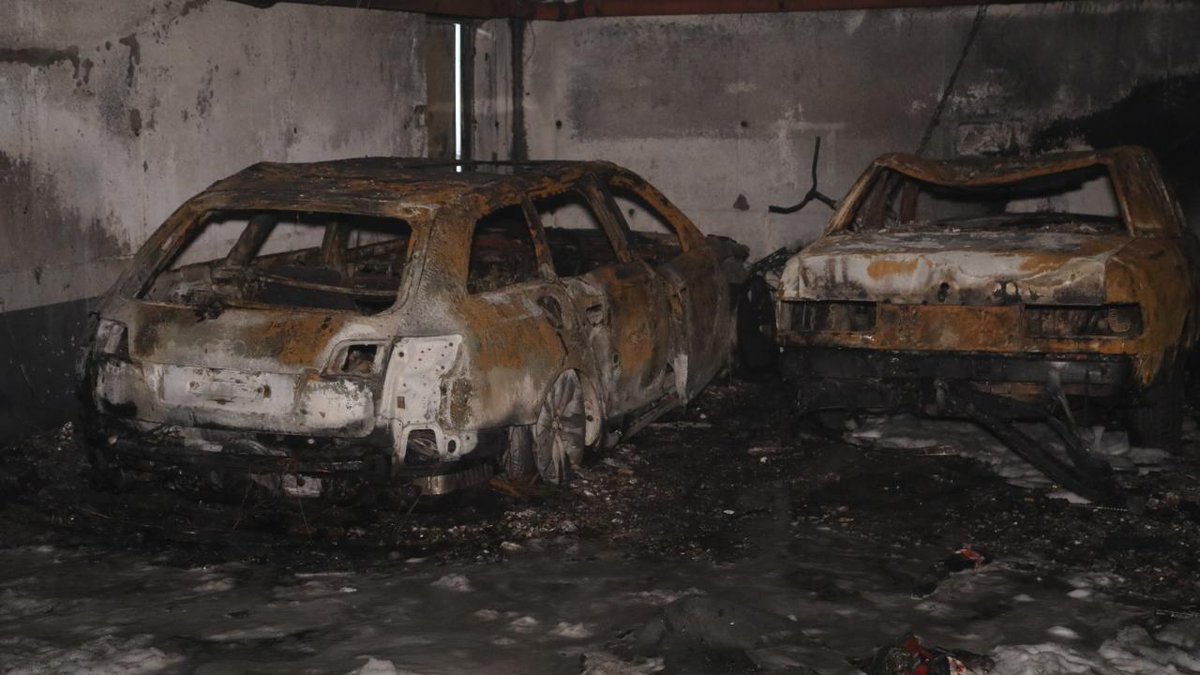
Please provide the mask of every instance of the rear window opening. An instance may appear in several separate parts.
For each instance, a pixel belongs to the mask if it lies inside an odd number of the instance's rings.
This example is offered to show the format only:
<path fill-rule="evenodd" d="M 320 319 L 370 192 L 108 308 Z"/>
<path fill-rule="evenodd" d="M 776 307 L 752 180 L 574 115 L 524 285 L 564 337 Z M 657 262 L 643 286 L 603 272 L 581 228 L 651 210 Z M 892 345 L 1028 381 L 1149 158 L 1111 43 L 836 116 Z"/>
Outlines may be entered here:
<path fill-rule="evenodd" d="M 202 307 L 245 304 L 315 308 L 373 314 L 391 307 L 397 299 L 409 253 L 412 232 L 408 223 L 399 219 L 348 214 L 271 210 L 231 210 L 209 212 L 190 231 L 190 236 L 169 255 L 140 296 L 145 300 Z"/>
<path fill-rule="evenodd" d="M 1128 232 L 1107 167 L 1097 166 L 990 186 L 946 186 L 923 181 L 889 169 L 882 171 L 876 176 L 849 226 L 849 230 L 862 232 L 1005 231 L 1015 230 L 1090 234 L 1119 234 Z"/>

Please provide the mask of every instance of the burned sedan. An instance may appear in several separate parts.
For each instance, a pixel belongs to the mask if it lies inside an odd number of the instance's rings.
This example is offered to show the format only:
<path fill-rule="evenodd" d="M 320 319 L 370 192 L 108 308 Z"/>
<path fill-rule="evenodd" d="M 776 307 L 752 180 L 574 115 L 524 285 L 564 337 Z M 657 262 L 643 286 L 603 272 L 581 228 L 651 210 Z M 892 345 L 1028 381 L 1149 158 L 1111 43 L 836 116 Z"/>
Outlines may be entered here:
<path fill-rule="evenodd" d="M 86 435 L 97 477 L 118 485 L 144 476 L 239 490 L 256 486 L 297 498 L 369 492 L 438 494 L 488 479 L 497 463 L 512 476 L 561 481 L 590 447 L 613 442 L 696 395 L 727 362 L 731 340 L 731 292 L 747 249 L 726 239 L 705 236 L 659 192 L 634 174 L 611 164 L 596 162 L 442 165 L 414 160 L 375 158 L 306 164 L 258 164 L 215 184 L 180 207 L 137 253 L 132 267 L 101 304 L 85 375 Z"/>
<path fill-rule="evenodd" d="M 1101 151 L 1068 153 L 1025 159 L 973 159 L 934 161 L 894 153 L 877 159 L 850 190 L 822 237 L 788 261 L 780 282 L 776 326 L 786 375 L 798 385 L 800 407 L 808 412 L 942 406 L 949 391 L 985 394 L 974 398 L 976 412 L 1005 409 L 1008 403 L 1039 404 L 1070 420 L 1087 411 L 1124 411 L 1134 443 L 1175 449 L 1181 436 L 1182 366 L 1197 338 L 1197 276 L 1200 264 L 1195 237 L 1185 227 L 1179 207 L 1164 184 L 1154 157 L 1142 148 L 1125 147 Z"/>

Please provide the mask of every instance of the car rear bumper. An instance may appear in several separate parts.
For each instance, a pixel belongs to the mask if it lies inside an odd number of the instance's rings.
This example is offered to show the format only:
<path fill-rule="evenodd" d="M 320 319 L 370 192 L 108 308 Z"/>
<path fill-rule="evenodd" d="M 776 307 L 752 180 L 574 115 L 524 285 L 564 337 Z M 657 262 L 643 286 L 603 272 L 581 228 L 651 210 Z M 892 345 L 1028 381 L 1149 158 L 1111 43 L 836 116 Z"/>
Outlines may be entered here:
<path fill-rule="evenodd" d="M 784 351 L 781 364 L 784 377 L 796 385 L 800 409 L 808 411 L 831 409 L 889 409 L 919 404 L 930 396 L 934 382 L 964 382 L 990 392 L 1017 398 L 1036 398 L 1059 390 L 1071 397 L 1108 398 L 1127 393 L 1133 381 L 1133 364 L 1128 357 L 1085 354 L 994 354 L 886 351 L 863 349 L 816 348 L 791 348 Z"/>
<path fill-rule="evenodd" d="M 345 439 L 329 437 L 303 437 L 174 427 L 169 434 L 141 431 L 102 418 L 87 421 L 87 446 L 95 476 L 112 487 L 121 488 L 136 484 L 146 484 L 161 488 L 224 494 L 242 499 L 249 488 L 286 498 L 318 498 L 340 501 L 357 499 L 366 493 L 395 493 L 406 498 L 424 494 L 438 495 L 486 481 L 492 475 L 490 457 L 468 458 L 455 462 L 403 463 L 397 461 L 388 438 Z"/>
<path fill-rule="evenodd" d="M 306 433 L 364 438 L 377 427 L 375 395 L 377 384 L 366 378 L 346 376 L 336 377 L 162 364 L 99 356 L 92 362 L 87 386 L 96 406 L 103 412 L 161 424 L 236 428 L 263 432 Z"/>

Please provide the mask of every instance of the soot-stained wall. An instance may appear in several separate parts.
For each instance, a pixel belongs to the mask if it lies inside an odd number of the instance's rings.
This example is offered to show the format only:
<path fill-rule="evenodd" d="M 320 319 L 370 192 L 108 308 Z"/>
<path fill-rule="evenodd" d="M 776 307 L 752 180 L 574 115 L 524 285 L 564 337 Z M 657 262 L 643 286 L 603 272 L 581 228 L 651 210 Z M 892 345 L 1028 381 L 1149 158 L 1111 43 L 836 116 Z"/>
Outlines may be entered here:
<path fill-rule="evenodd" d="M 425 17 L 410 14 L 290 5 L 261 10 L 223 0 L 128 0 L 100 5 L 82 0 L 9 0 L 0 5 L 0 438 L 69 418 L 74 408 L 75 364 L 90 301 L 105 291 L 135 248 L 181 202 L 219 178 L 260 160 L 301 161 L 373 154 L 421 155 L 424 151 L 424 73 L 420 47 Z"/>
<path fill-rule="evenodd" d="M 1200 4 L 1157 2 L 1075 2 L 992 6 L 981 16 L 976 7 L 664 18 L 618 18 L 528 24 L 522 37 L 524 133 L 517 133 L 532 158 L 606 158 L 633 168 L 660 187 L 708 232 L 730 235 L 752 246 L 754 255 L 815 238 L 831 212 L 816 202 L 794 215 L 768 215 L 768 204 L 791 205 L 809 188 L 810 161 L 816 137 L 823 138 L 818 177 L 821 191 L 838 199 L 873 157 L 885 151 L 916 151 L 959 60 L 962 67 L 927 146 L 927 154 L 1001 153 L 1133 143 L 1150 144 L 1166 165 L 1195 221 L 1200 223 L 1200 159 L 1196 110 L 1200 99 Z M 504 80 L 511 69 L 505 23 L 489 22 L 481 26 L 477 64 L 477 148 L 506 157 L 509 139 L 495 132 L 512 123 Z"/>

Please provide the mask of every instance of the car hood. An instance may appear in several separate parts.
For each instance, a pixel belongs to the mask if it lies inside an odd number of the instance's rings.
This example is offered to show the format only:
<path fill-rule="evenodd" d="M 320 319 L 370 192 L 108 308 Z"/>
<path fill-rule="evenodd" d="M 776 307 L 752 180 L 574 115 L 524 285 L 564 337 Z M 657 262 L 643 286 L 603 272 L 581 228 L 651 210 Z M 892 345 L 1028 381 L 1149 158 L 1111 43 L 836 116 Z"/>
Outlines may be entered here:
<path fill-rule="evenodd" d="M 780 279 L 781 297 L 786 300 L 858 300 L 900 303 L 1001 304 L 1012 303 L 1093 305 L 1105 302 L 1105 272 L 1109 259 L 1131 240 L 1127 235 L 1101 235 L 1013 231 L 1009 232 L 931 232 L 834 234 L 822 238 L 789 260 Z"/>

